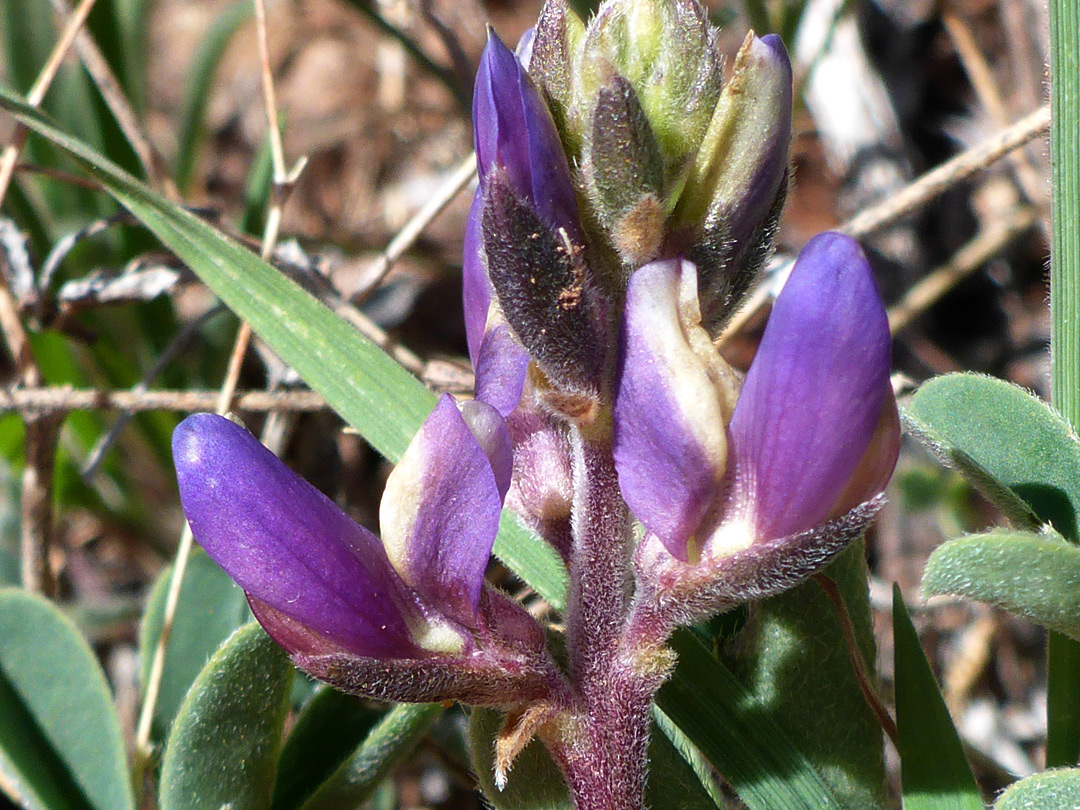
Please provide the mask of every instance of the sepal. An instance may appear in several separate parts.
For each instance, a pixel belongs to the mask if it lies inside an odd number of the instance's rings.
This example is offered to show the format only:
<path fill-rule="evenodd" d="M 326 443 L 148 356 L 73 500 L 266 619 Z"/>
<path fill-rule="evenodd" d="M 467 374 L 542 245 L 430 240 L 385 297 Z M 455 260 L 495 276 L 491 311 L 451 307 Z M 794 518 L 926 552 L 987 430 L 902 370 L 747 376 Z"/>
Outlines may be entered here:
<path fill-rule="evenodd" d="M 509 708 L 550 695 L 556 675 L 545 657 L 469 647 L 459 653 L 431 652 L 413 658 L 391 659 L 362 656 L 322 638 L 278 611 L 253 599 L 250 605 L 256 617 L 272 638 L 285 648 L 296 665 L 312 676 L 348 693 L 381 700 L 407 702 L 430 702 L 454 700 L 475 705 Z"/>
<path fill-rule="evenodd" d="M 564 0 L 546 0 L 540 12 L 535 30 L 528 70 L 546 100 L 569 156 L 577 157 L 584 135 L 576 126 L 575 117 L 571 108 L 573 104 L 574 66 L 585 31 L 583 22 Z"/>
<path fill-rule="evenodd" d="M 598 392 L 606 360 L 606 315 L 603 297 L 592 281 L 581 244 L 574 241 L 566 230 L 554 230 L 547 224 L 529 200 L 516 194 L 509 176 L 500 168 L 494 168 L 486 179 L 481 219 L 488 274 L 501 310 L 520 342 L 548 377 L 559 386 L 578 393 Z"/>
<path fill-rule="evenodd" d="M 787 190 L 792 106 L 792 70 L 783 43 L 774 34 L 758 39 L 750 33 L 737 55 L 732 77 L 724 87 L 700 147 L 693 160 L 672 217 L 671 230 L 686 234 L 680 239 L 690 243 L 686 253 L 699 265 L 705 320 L 713 332 L 734 309 L 768 255 Z"/>
<path fill-rule="evenodd" d="M 586 143 L 582 170 L 589 199 L 623 263 L 636 268 L 654 258 L 661 246 L 665 236 L 664 159 L 651 126 L 632 85 L 623 77 L 615 75 L 598 92 Z"/>
<path fill-rule="evenodd" d="M 801 533 L 748 545 L 725 556 L 706 557 L 694 565 L 674 559 L 655 537 L 646 537 L 639 547 L 635 563 L 644 589 L 639 601 L 653 605 L 639 620 L 658 624 L 648 628 L 650 634 L 664 636 L 676 627 L 693 625 L 742 604 L 776 595 L 794 587 L 825 567 L 846 548 L 864 534 L 885 502 L 884 496 L 878 495 L 840 516 Z"/>
<path fill-rule="evenodd" d="M 722 72 L 715 41 L 716 35 L 700 5 L 693 0 L 608 0 L 600 8 L 588 27 L 582 47 L 575 103 L 583 115 L 589 115 L 598 90 L 608 83 L 612 69 L 626 79 L 636 91 L 660 147 L 666 171 L 673 176 L 678 174 L 686 159 L 697 149 L 718 99 L 722 82 Z"/>
<path fill-rule="evenodd" d="M 505 506 L 513 511 L 568 561 L 572 542 L 571 514 L 573 495 L 570 443 L 566 426 L 541 408 L 531 385 L 518 407 L 506 420 L 514 446 L 514 475 Z"/>

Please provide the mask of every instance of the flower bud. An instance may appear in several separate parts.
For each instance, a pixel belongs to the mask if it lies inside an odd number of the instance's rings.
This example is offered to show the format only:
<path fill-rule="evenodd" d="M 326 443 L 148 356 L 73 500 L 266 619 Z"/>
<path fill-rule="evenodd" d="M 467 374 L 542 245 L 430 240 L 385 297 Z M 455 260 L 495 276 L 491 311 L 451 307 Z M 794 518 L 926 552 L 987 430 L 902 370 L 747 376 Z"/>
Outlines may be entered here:
<path fill-rule="evenodd" d="M 582 46 L 575 102 L 586 121 L 590 121 L 599 90 L 609 83 L 612 72 L 622 76 L 633 88 L 655 135 L 665 169 L 673 178 L 699 145 L 719 96 L 722 82 L 720 62 L 715 45 L 715 34 L 702 7 L 694 0 L 608 0 L 600 8 L 588 28 Z"/>
<path fill-rule="evenodd" d="M 839 234 L 823 234 L 805 246 L 775 304 L 758 351 L 731 409 L 728 401 L 708 402 L 708 352 L 721 360 L 697 322 L 679 311 L 692 286 L 693 267 L 684 262 L 679 273 L 665 262 L 651 263 L 630 278 L 615 413 L 615 456 L 621 490 L 628 505 L 649 532 L 637 551 L 639 572 L 683 623 L 691 623 L 728 607 L 790 587 L 824 565 L 863 530 L 880 505 L 879 495 L 895 463 L 900 439 L 896 410 L 889 379 L 891 356 L 887 318 L 868 264 L 855 240 Z M 646 317 L 641 294 L 661 303 L 657 314 Z"/>
<path fill-rule="evenodd" d="M 705 323 L 714 325 L 733 310 L 766 257 L 787 188 L 792 104 L 792 71 L 782 41 L 773 34 L 760 39 L 750 34 L 737 54 L 732 77 L 724 87 L 700 147 L 691 163 L 685 184 L 672 217 L 672 229 L 690 233 L 688 254 L 698 265 Z"/>
<path fill-rule="evenodd" d="M 662 156 L 653 131 L 632 85 L 623 77 L 616 75 L 598 91 L 585 151 L 586 159 L 583 170 L 588 197 L 624 265 L 638 267 L 655 257 L 664 240 L 667 215 L 664 205 L 665 176 Z"/>
<path fill-rule="evenodd" d="M 527 68 L 547 103 L 568 154 L 572 158 L 579 157 L 581 142 L 581 132 L 574 128 L 573 98 L 574 66 L 586 28 L 580 18 L 569 7 L 566 0 L 547 0 L 542 8 L 535 28 Z"/>
<path fill-rule="evenodd" d="M 551 117 L 537 89 L 519 61 L 492 33 L 477 77 L 474 117 L 480 189 L 470 218 L 465 273 L 466 300 L 471 349 L 478 364 L 482 338 L 476 335 L 482 307 L 488 303 L 484 332 L 492 326 L 489 290 L 494 292 L 500 316 L 547 376 L 559 387 L 581 395 L 598 392 L 606 359 L 606 309 L 598 291 L 594 287 L 585 260 L 576 197 L 565 153 Z M 499 394 L 500 411 L 513 399 L 506 386 Z M 483 285 L 482 268 L 491 287 Z M 516 369 L 522 364 L 509 362 Z"/>

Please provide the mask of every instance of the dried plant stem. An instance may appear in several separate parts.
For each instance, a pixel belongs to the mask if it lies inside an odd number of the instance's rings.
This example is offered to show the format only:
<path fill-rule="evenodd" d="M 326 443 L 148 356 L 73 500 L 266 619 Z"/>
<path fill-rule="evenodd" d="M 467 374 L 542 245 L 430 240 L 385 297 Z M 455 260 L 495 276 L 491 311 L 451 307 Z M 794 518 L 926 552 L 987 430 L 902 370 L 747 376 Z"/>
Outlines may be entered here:
<path fill-rule="evenodd" d="M 23 589 L 52 597 L 55 593 L 56 585 L 49 558 L 50 554 L 53 522 L 52 493 L 52 481 L 58 435 L 63 420 L 62 416 L 51 414 L 26 417 L 25 462 L 21 484 L 21 576 Z"/>
<path fill-rule="evenodd" d="M 824 592 L 834 606 L 847 650 L 857 681 L 866 701 L 882 728 L 889 737 L 894 746 L 898 747 L 898 730 L 895 722 L 874 688 L 872 680 L 858 646 L 854 628 L 842 594 L 835 582 L 825 574 L 817 573 L 812 578 Z"/>
<path fill-rule="evenodd" d="M 96 0 L 81 0 L 80 4 L 69 18 L 62 34 L 26 97 L 27 104 L 33 107 L 39 107 L 79 31 L 84 24 Z M 6 192 L 12 178 L 19 153 L 26 140 L 28 130 L 21 124 L 16 124 L 12 142 L 5 149 L 0 159 L 0 202 L 6 196 Z"/>
<path fill-rule="evenodd" d="M 0 273 L 0 322 L 20 378 L 24 385 L 37 386 L 40 382 L 29 341 L 18 313 L 17 304 L 4 275 Z M 29 106 L 38 107 L 43 100 L 78 32 L 94 6 L 95 0 L 82 0 L 70 18 L 61 36 L 26 97 Z M 16 124 L 11 143 L 6 146 L 0 158 L 0 205 L 4 200 L 18 162 L 19 155 L 29 132 L 23 124 Z"/>
<path fill-rule="evenodd" d="M 265 5 L 263 0 L 253 0 L 257 25 L 257 36 L 262 73 L 262 80 L 274 172 L 274 186 L 264 229 L 261 253 L 263 260 L 272 258 L 279 234 L 283 207 L 305 163 L 302 159 L 291 172 L 286 169 L 268 49 Z M 177 549 L 162 619 L 162 630 L 155 650 L 137 730 L 134 771 L 136 788 L 141 789 L 147 764 L 151 754 L 149 740 L 153 716 L 164 671 L 165 656 L 176 615 L 181 587 L 194 539 L 189 526 L 186 522 Z M 223 415 L 227 413 L 234 396 L 243 360 L 250 343 L 252 332 L 249 324 L 243 321 L 239 329 L 224 380 L 216 402 L 216 413 Z"/>
<path fill-rule="evenodd" d="M 1038 221 L 1031 209 L 1021 209 L 1015 211 L 1003 220 L 996 218 L 958 251 L 948 262 L 932 271 L 907 291 L 901 300 L 888 309 L 890 331 L 895 334 L 907 327 L 916 318 L 962 280 L 982 266 L 1019 235 L 1033 226 Z"/>
<path fill-rule="evenodd" d="M 56 591 L 49 558 L 53 523 L 52 504 L 55 455 L 62 417 L 56 414 L 47 414 L 23 411 L 25 426 L 25 463 L 21 485 L 21 577 L 24 588 L 50 596 Z M 16 366 L 19 383 L 29 387 L 40 386 L 41 376 L 27 334 L 19 316 L 17 304 L 5 276 L 0 273 L 0 323 Z M 67 22 L 59 39 L 27 95 L 27 101 L 33 108 L 40 105 L 73 41 L 92 9 L 95 0 L 82 0 Z M 0 205 L 6 195 L 27 135 L 26 128 L 17 123 L 11 142 L 0 156 Z"/>
<path fill-rule="evenodd" d="M 143 132 L 137 117 L 107 61 L 89 31 L 80 27 L 76 32 L 74 43 L 85 68 L 94 82 L 123 134 L 135 153 L 151 185 L 162 190 L 174 202 L 180 199 L 180 195 L 166 168 L 165 161 Z M 69 10 L 66 0 L 50 0 L 57 14 L 64 18 L 68 16 Z"/>
<path fill-rule="evenodd" d="M 943 20 L 980 103 L 998 126 L 1009 126 L 1010 115 L 1001 93 L 994 79 L 992 71 L 969 25 L 955 13 L 944 13 Z M 1025 198 L 1034 205 L 1042 206 L 1046 201 L 1046 191 L 1044 182 L 1024 151 L 1018 149 L 1007 156 L 1016 176 L 1016 180 Z"/>
<path fill-rule="evenodd" d="M 416 212 L 394 237 L 383 252 L 366 271 L 363 285 L 359 293 L 353 297 L 354 303 L 362 300 L 381 283 L 391 268 L 416 241 L 425 229 L 468 184 L 476 174 L 476 154 L 471 154 L 441 182 L 427 202 Z"/>
<path fill-rule="evenodd" d="M 1050 124 L 1050 109 L 1047 104 L 1001 132 L 923 175 L 904 189 L 879 205 L 873 206 L 836 229 L 855 238 L 862 238 L 905 217 L 955 185 L 1047 132 Z"/>
<path fill-rule="evenodd" d="M 873 206 L 834 229 L 860 240 L 904 218 L 948 189 L 1047 132 L 1050 124 L 1050 107 L 1045 106 L 1010 127 L 925 174 L 896 194 L 879 204 Z M 765 286 L 759 286 L 746 300 L 741 308 L 732 318 L 719 338 L 720 345 L 727 343 L 758 315 L 771 299 L 772 291 Z"/>
<path fill-rule="evenodd" d="M 63 386 L 0 390 L 0 411 L 27 413 L 66 413 L 72 411 L 114 411 L 131 414 L 152 411 L 197 412 L 213 411 L 220 398 L 220 390 L 134 390 L 108 391 L 97 389 L 78 389 Z M 323 411 L 329 408 L 321 395 L 309 390 L 289 391 L 246 391 L 235 394 L 229 404 L 232 411 L 254 413 Z"/>

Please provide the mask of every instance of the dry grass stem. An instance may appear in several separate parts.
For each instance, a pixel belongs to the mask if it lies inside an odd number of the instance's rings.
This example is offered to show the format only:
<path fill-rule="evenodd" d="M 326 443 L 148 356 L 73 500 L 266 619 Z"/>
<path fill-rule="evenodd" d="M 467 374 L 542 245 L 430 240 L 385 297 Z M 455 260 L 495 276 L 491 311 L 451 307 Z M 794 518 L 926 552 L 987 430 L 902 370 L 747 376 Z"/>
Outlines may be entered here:
<path fill-rule="evenodd" d="M 430 198 L 410 219 L 393 238 L 382 253 L 365 273 L 365 278 L 360 290 L 352 299 L 357 302 L 361 301 L 383 281 L 392 267 L 416 241 L 426 228 L 469 183 L 476 174 L 476 154 L 471 154 L 437 187 Z"/>
<path fill-rule="evenodd" d="M 220 397 L 219 390 L 138 390 L 109 391 L 98 389 L 77 389 L 65 386 L 0 390 L 0 411 L 27 413 L 64 413 L 72 411 L 85 411 L 135 413 L 151 411 L 204 412 L 213 411 Z M 279 411 L 306 412 L 324 410 L 328 408 L 322 396 L 310 390 L 268 391 L 238 391 L 229 403 L 229 411 L 259 413 Z"/>
<path fill-rule="evenodd" d="M 21 570 L 22 588 L 52 598 L 56 593 L 56 583 L 49 560 L 52 546 L 53 512 L 53 475 L 58 437 L 63 420 L 63 414 L 39 414 L 26 417 L 26 432 L 25 445 L 26 459 L 21 482 Z"/>
<path fill-rule="evenodd" d="M 881 203 L 871 207 L 834 229 L 858 239 L 864 238 L 902 219 L 955 185 L 1047 132 L 1050 124 L 1050 106 L 1045 105 L 1037 111 L 992 137 L 921 176 L 901 191 Z M 747 298 L 742 307 L 732 318 L 718 339 L 719 346 L 725 345 L 759 314 L 771 299 L 773 292 L 767 285 L 760 285 Z"/>
<path fill-rule="evenodd" d="M 143 132 L 137 116 L 104 56 L 101 52 L 89 30 L 80 27 L 76 32 L 74 43 L 83 64 L 117 123 L 121 131 L 135 153 L 151 185 L 162 190 L 172 201 L 179 201 L 180 195 L 167 169 L 163 158 Z M 57 14 L 64 18 L 68 16 L 69 10 L 66 0 L 50 0 Z"/>
<path fill-rule="evenodd" d="M 36 386 L 40 383 L 39 374 L 26 333 L 18 313 L 17 304 L 4 275 L 0 273 L 0 323 L 21 381 L 28 386 Z M 38 107 L 44 98 L 79 30 L 85 22 L 96 0 L 82 0 L 67 22 L 65 29 L 27 95 L 26 100 L 31 107 Z M 16 124 L 11 143 L 4 150 L 0 158 L 0 204 L 3 203 L 17 164 L 19 154 L 25 142 L 28 131 L 22 124 Z"/>
<path fill-rule="evenodd" d="M 21 484 L 21 527 L 20 548 L 22 585 L 28 590 L 51 596 L 55 593 L 55 583 L 49 560 L 53 525 L 53 473 L 56 449 L 62 417 L 52 414 L 23 412 L 25 427 L 25 463 Z M 17 303 L 4 275 L 0 273 L 0 322 L 15 364 L 18 383 L 32 388 L 40 384 L 41 375 L 17 308 Z M 76 36 L 93 8 L 95 0 L 83 0 L 69 17 L 59 39 L 27 95 L 27 103 L 37 108 L 44 98 Z M 17 124 L 11 141 L 0 157 L 0 205 L 6 195 L 27 135 L 26 127 Z"/>
<path fill-rule="evenodd" d="M 1037 223 L 1038 219 L 1030 209 L 1020 209 L 1003 219 L 995 219 L 966 244 L 946 263 L 928 274 L 906 292 L 902 299 L 888 309 L 890 331 L 895 334 L 904 329 L 915 319 L 963 279 L 981 267 L 1014 239 Z"/>
<path fill-rule="evenodd" d="M 265 5 L 263 0 L 253 0 L 257 25 L 257 37 L 268 129 L 272 155 L 274 178 L 260 253 L 265 261 L 272 257 L 279 234 L 283 207 L 305 163 L 302 158 L 291 172 L 286 168 L 269 55 Z M 153 716 L 164 671 L 165 656 L 176 615 L 181 587 L 193 542 L 190 526 L 186 522 L 177 550 L 164 607 L 161 635 L 156 646 L 136 732 L 135 771 L 136 788 L 141 789 L 151 753 L 149 742 Z M 215 411 L 222 415 L 226 414 L 234 397 L 242 363 L 250 344 L 252 332 L 248 322 L 241 322 L 225 377 L 215 404 Z"/>
<path fill-rule="evenodd" d="M 1049 131 L 1051 107 L 1047 104 L 996 135 L 944 163 L 923 175 L 897 194 L 880 204 L 872 207 L 840 226 L 837 230 L 856 238 L 863 238 L 909 215 L 950 188 Z"/>
<path fill-rule="evenodd" d="M 1011 116 L 993 75 L 990 65 L 977 43 L 969 25 L 962 19 L 954 14 L 945 13 L 943 20 L 979 101 L 997 126 L 1008 126 Z M 1014 170 L 1019 187 L 1029 203 L 1043 208 L 1048 201 L 1047 186 L 1040 178 L 1039 173 L 1023 150 L 1018 149 L 1006 156 Z"/>

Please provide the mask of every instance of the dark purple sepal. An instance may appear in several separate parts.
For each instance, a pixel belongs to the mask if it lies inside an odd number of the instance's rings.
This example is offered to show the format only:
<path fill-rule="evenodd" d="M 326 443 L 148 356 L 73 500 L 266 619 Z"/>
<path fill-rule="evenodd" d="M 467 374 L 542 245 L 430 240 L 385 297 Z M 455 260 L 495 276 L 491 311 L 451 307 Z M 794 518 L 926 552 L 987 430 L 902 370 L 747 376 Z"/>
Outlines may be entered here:
<path fill-rule="evenodd" d="M 887 318 L 869 266 L 857 243 L 849 237 L 829 232 L 815 238 L 803 250 L 775 304 L 757 354 L 748 373 L 729 425 L 729 464 L 733 471 L 728 517 L 745 519 L 753 528 L 755 537 L 768 540 L 801 532 L 823 522 L 847 485 L 875 434 L 886 398 L 890 396 L 889 379 L 891 344 Z"/>
<path fill-rule="evenodd" d="M 688 559 L 688 546 L 722 493 L 728 452 L 725 428 L 737 390 L 737 378 L 720 357 L 701 325 L 697 301 L 696 270 L 690 262 L 676 259 L 652 262 L 631 275 L 621 332 L 614 410 L 614 456 L 621 491 L 634 516 L 679 559 Z"/>
<path fill-rule="evenodd" d="M 463 625 L 473 627 L 485 571 L 498 528 L 502 504 L 500 485 L 488 456 L 450 395 L 444 395 L 422 426 L 387 481 L 380 509 L 380 527 L 387 556 L 403 580 L 417 591 L 426 604 Z M 508 435 L 497 442 L 509 444 Z M 499 471 L 505 481 L 506 469 Z"/>
<path fill-rule="evenodd" d="M 769 254 L 787 190 L 792 108 L 792 68 L 782 41 L 775 34 L 759 38 L 748 36 L 736 57 L 731 80 L 725 85 L 672 218 L 677 229 L 688 229 L 692 244 L 685 252 L 698 266 L 701 279 L 702 313 L 713 334 L 734 310 Z"/>
<path fill-rule="evenodd" d="M 319 638 L 280 612 L 256 600 L 250 600 L 253 613 L 269 635 L 287 651 L 295 664 L 310 675 L 348 693 L 380 700 L 406 702 L 434 702 L 452 700 L 507 709 L 549 696 L 553 680 L 552 671 L 544 659 L 527 655 L 514 656 L 480 650 L 470 645 L 459 654 L 422 651 L 414 658 L 387 659 L 355 655 L 349 650 Z"/>
<path fill-rule="evenodd" d="M 835 519 L 798 534 L 755 543 L 725 556 L 706 557 L 696 564 L 684 563 L 673 558 L 655 537 L 647 537 L 639 547 L 636 560 L 639 580 L 642 584 L 637 621 L 648 636 L 663 638 L 676 627 L 693 625 L 741 604 L 775 595 L 796 586 L 823 568 L 866 531 L 885 501 L 884 496 L 878 495 Z"/>
<path fill-rule="evenodd" d="M 517 195 L 505 171 L 495 167 L 487 177 L 481 218 L 488 274 L 504 317 L 513 329 L 516 337 L 544 372 L 559 385 L 577 393 L 599 390 L 606 359 L 607 337 L 604 298 L 591 280 L 581 244 L 567 238 L 566 232 L 551 229 L 537 213 L 530 201 Z"/>
<path fill-rule="evenodd" d="M 581 240 L 576 196 L 567 160 L 553 120 L 543 99 L 522 65 L 492 30 L 479 64 L 475 85 L 473 114 L 479 177 L 483 185 L 494 168 L 501 168 L 515 194 L 530 201 L 535 213 L 549 229 L 565 231 L 575 243 Z"/>
<path fill-rule="evenodd" d="M 477 356 L 474 360 L 475 378 L 475 399 L 488 403 L 506 418 L 517 406 L 521 398 L 530 359 L 528 354 L 516 340 L 509 326 L 500 320 L 489 323 Z"/>
<path fill-rule="evenodd" d="M 173 451 L 182 503 L 194 536 L 210 556 L 249 594 L 321 636 L 356 654 L 384 657 L 408 657 L 418 654 L 410 629 L 422 614 L 415 598 L 394 571 L 378 538 L 350 519 L 324 495 L 293 472 L 241 426 L 213 414 L 196 414 L 184 420 L 173 434 Z"/>
<path fill-rule="evenodd" d="M 585 30 L 583 22 L 564 0 L 546 0 L 538 17 L 529 61 L 527 65 L 529 72 L 548 104 L 568 154 L 576 156 L 581 140 L 581 134 L 575 126 L 571 109 L 573 102 L 573 70 L 571 66 Z"/>
<path fill-rule="evenodd" d="M 654 258 L 663 243 L 667 213 L 664 206 L 664 158 L 634 88 L 625 78 L 615 75 L 598 91 L 584 150 L 583 172 L 588 197 L 625 266 L 637 268 Z"/>

